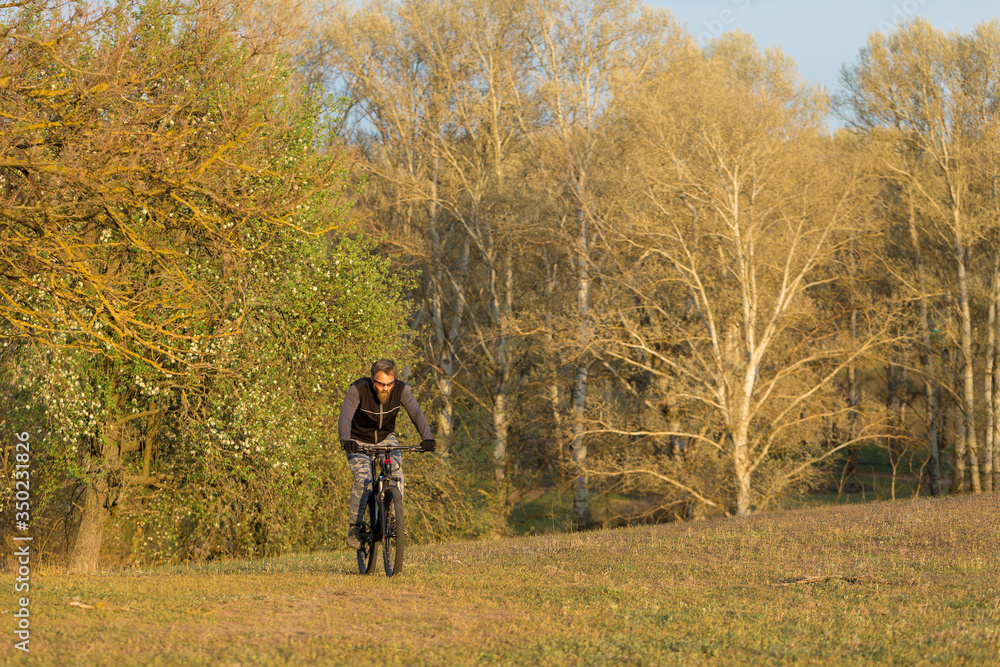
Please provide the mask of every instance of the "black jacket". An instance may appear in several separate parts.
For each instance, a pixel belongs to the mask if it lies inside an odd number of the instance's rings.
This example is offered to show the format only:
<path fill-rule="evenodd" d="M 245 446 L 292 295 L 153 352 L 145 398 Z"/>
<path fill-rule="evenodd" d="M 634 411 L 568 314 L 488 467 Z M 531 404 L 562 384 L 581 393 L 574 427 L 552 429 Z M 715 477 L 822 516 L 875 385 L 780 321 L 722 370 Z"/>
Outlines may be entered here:
<path fill-rule="evenodd" d="M 434 439 L 431 430 L 408 386 L 400 380 L 395 381 L 388 400 L 384 405 L 380 403 L 372 380 L 367 376 L 353 383 L 347 392 L 338 421 L 338 434 L 341 441 L 354 440 L 360 443 L 378 444 L 395 431 L 395 423 L 401 407 L 406 411 L 423 440 Z"/>

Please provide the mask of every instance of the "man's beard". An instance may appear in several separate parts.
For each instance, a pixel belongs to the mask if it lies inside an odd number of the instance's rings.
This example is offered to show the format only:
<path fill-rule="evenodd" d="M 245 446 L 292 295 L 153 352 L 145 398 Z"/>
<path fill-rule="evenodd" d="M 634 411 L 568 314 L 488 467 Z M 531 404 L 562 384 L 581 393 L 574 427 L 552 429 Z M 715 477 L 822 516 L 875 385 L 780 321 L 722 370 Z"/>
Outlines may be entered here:
<path fill-rule="evenodd" d="M 384 405 L 388 402 L 390 394 L 391 394 L 391 390 L 378 390 L 377 395 L 379 402 Z"/>

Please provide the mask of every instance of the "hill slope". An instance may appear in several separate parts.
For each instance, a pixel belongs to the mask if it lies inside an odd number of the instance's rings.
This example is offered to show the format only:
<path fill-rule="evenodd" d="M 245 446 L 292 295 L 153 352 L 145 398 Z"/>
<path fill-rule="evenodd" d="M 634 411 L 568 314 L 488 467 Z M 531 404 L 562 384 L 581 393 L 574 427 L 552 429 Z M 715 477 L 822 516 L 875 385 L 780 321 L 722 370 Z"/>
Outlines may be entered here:
<path fill-rule="evenodd" d="M 358 575 L 352 552 L 295 555 L 266 561 L 232 562 L 84 576 L 31 573 L 31 662 L 39 664 L 341 664 L 352 661 L 398 664 L 628 664 L 847 663 L 945 663 L 994 664 L 1000 654 L 1000 495 L 920 500 L 790 511 L 739 519 L 410 548 L 405 571 L 392 579 Z M 17 600 L 12 576 L 0 577 L 0 613 L 9 629 Z M 20 656 L 9 630 L 0 648 L 0 662 Z"/>

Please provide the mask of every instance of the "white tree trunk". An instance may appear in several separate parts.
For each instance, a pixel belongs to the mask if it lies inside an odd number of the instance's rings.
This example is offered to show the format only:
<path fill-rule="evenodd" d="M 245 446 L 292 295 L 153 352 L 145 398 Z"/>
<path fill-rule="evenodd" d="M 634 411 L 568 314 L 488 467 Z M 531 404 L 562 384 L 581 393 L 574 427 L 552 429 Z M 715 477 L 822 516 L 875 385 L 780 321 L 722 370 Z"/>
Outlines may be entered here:
<path fill-rule="evenodd" d="M 909 230 L 911 242 L 915 255 L 917 268 L 918 286 L 920 291 L 919 302 L 919 318 L 921 330 L 922 344 L 920 358 L 924 376 L 924 388 L 927 418 L 927 440 L 929 455 L 929 473 L 931 494 L 936 497 L 940 495 L 940 438 L 938 428 L 937 399 L 932 364 L 932 345 L 928 303 L 928 288 L 923 258 L 916 225 L 916 213 L 913 201 L 911 197 L 909 216 Z"/>
<path fill-rule="evenodd" d="M 995 458 L 998 445 L 998 421 L 1000 417 L 998 413 L 1000 386 L 1000 370 L 997 357 L 998 353 L 998 334 L 997 329 L 998 301 L 1000 301 L 1000 251 L 995 256 L 992 292 L 990 300 L 987 353 L 987 367 L 985 381 L 985 403 L 987 411 L 987 426 L 984 450 L 983 491 L 990 492 L 997 488 L 994 478 L 995 472 Z"/>
<path fill-rule="evenodd" d="M 494 396 L 492 412 L 492 422 L 494 441 L 493 452 L 494 472 L 495 480 L 501 485 L 505 484 L 507 467 L 509 419 L 507 411 L 506 394 L 499 393 Z"/>
<path fill-rule="evenodd" d="M 967 250 L 959 240 L 958 259 L 959 303 L 961 322 L 961 346 L 963 357 L 963 407 L 965 427 L 965 447 L 968 457 L 972 491 L 977 494 L 981 492 L 977 435 L 975 424 L 975 400 L 974 367 L 972 332 L 972 319 L 970 309 L 968 290 L 968 280 L 966 270 L 968 255 Z"/>
<path fill-rule="evenodd" d="M 751 481 L 752 473 L 751 468 L 749 446 L 747 440 L 747 432 L 743 429 L 739 429 L 733 436 L 734 477 L 737 485 L 736 492 L 736 500 L 734 510 L 735 516 L 744 516 L 750 514 L 752 510 Z"/>
<path fill-rule="evenodd" d="M 848 401 L 849 405 L 848 418 L 848 441 L 852 442 L 857 438 L 860 400 L 860 393 L 856 365 L 852 363 L 848 368 Z M 848 451 L 847 474 L 855 474 L 857 467 L 857 449 L 856 445 L 850 445 Z M 857 321 L 859 312 L 855 308 L 851 313 L 851 336 L 856 341 L 858 337 Z"/>
<path fill-rule="evenodd" d="M 587 473 L 587 445 L 585 441 L 585 414 L 590 355 L 587 349 L 591 338 L 589 314 L 590 280 L 588 233 L 586 215 L 581 204 L 578 214 L 578 234 L 576 243 L 577 277 L 577 304 L 580 330 L 581 356 L 574 376 L 572 396 L 572 457 L 575 475 L 572 519 L 574 528 L 581 529 L 588 527 L 590 523 L 589 506 L 589 481 Z M 582 176 L 580 186 L 581 192 L 584 186 Z"/>
<path fill-rule="evenodd" d="M 963 410 L 952 411 L 952 416 L 954 439 L 954 455 L 953 476 L 950 493 L 961 493 L 965 492 L 966 462 L 967 440 L 966 432 L 968 427 Z"/>

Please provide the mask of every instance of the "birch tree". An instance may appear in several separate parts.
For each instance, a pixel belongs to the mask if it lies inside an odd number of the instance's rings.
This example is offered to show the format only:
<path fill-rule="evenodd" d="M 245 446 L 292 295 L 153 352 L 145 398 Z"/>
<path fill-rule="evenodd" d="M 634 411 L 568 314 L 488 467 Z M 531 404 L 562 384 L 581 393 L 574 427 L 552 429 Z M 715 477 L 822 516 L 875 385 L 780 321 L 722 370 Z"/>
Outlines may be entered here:
<path fill-rule="evenodd" d="M 765 504 L 850 440 L 831 446 L 820 437 L 824 421 L 846 410 L 834 392 L 840 373 L 876 344 L 876 336 L 857 341 L 842 333 L 848 316 L 827 296 L 842 287 L 844 251 L 861 232 L 856 198 L 862 173 L 836 144 L 823 137 L 820 123 L 826 108 L 825 96 L 801 84 L 790 60 L 775 50 L 760 52 L 748 36 L 731 32 L 711 44 L 705 61 L 689 59 L 657 73 L 623 120 L 646 140 L 635 152 L 635 211 L 616 238 L 620 268 L 614 275 L 621 306 L 607 329 L 615 344 L 608 349 L 623 370 L 648 378 L 644 398 L 667 418 L 658 428 L 622 428 L 609 421 L 607 430 L 655 444 L 674 437 L 687 444 L 686 459 L 717 462 L 725 481 L 686 476 L 682 463 L 662 459 L 655 470 L 620 464 L 615 473 L 656 477 L 697 501 L 741 516 Z"/>
<path fill-rule="evenodd" d="M 601 226 L 608 224 L 599 201 L 602 161 L 609 158 L 611 146 L 603 121 L 616 96 L 626 97 L 628 89 L 643 78 L 656 58 L 668 59 L 689 40 L 668 13 L 642 8 L 633 0 L 532 1 L 526 18 L 540 29 L 526 33 L 532 54 L 531 87 L 551 122 L 543 131 L 527 134 L 551 195 L 565 211 L 554 220 L 552 226 L 565 249 L 565 265 L 575 284 L 575 306 L 567 312 L 576 326 L 571 347 L 562 352 L 573 363 L 570 397 L 569 444 L 573 467 L 573 525 L 582 528 L 589 524 L 589 482 L 587 473 L 586 410 L 590 369 L 594 360 L 593 279 L 595 259 L 594 239 Z"/>
<path fill-rule="evenodd" d="M 850 120 L 859 129 L 893 147 L 883 155 L 882 165 L 887 177 L 906 184 L 917 199 L 910 238 L 913 247 L 945 247 L 950 275 L 942 285 L 921 286 L 921 293 L 943 291 L 951 308 L 938 310 L 942 321 L 954 317 L 957 323 L 955 339 L 961 358 L 959 402 L 962 413 L 961 436 L 956 439 L 953 491 L 963 491 L 968 476 L 973 493 L 982 490 L 979 409 L 976 375 L 980 341 L 976 334 L 976 294 L 991 291 L 977 280 L 979 275 L 994 275 L 995 243 L 985 242 L 995 223 L 987 213 L 992 190 L 991 168 L 981 161 L 981 150 L 996 122 L 996 64 L 998 23 L 980 24 L 969 37 L 945 33 L 919 19 L 902 26 L 889 36 L 874 33 L 853 67 L 844 71 L 844 107 Z M 921 324 L 925 337 L 930 325 L 925 315 Z M 918 272 L 922 270 L 922 255 L 917 254 Z"/>

